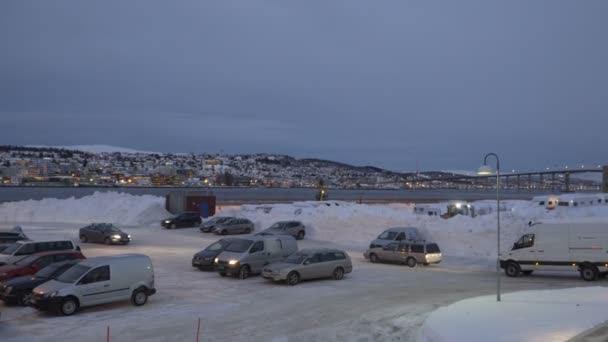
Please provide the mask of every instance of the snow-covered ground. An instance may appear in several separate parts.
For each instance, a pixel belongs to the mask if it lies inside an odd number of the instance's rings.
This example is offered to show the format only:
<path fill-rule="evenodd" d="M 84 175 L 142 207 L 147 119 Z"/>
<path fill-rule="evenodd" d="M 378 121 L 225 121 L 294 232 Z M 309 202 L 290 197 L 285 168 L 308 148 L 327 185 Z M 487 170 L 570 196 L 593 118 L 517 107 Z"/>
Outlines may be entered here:
<path fill-rule="evenodd" d="M 202 340 L 219 341 L 338 341 L 415 340 L 418 330 L 431 311 L 466 298 L 492 294 L 495 289 L 495 275 L 492 271 L 495 259 L 496 215 L 445 219 L 413 215 L 410 205 L 364 205 L 341 202 L 320 203 L 316 202 L 257 206 L 223 207 L 219 215 L 234 215 L 250 218 L 260 230 L 279 220 L 294 219 L 303 221 L 309 233 L 306 239 L 298 243 L 300 248 L 330 246 L 345 249 L 353 259 L 354 271 L 341 281 L 326 280 L 308 281 L 294 287 L 270 283 L 259 277 L 241 280 L 223 278 L 212 272 L 203 272 L 190 268 L 191 255 L 219 238 L 214 235 L 200 233 L 197 229 L 163 230 L 157 224 L 165 214 L 162 197 L 101 193 L 80 199 L 29 201 L 0 204 L 0 228 L 20 224 L 32 239 L 77 238 L 77 229 L 88 222 L 113 222 L 121 225 L 135 239 L 130 246 L 113 246 L 82 244 L 83 252 L 87 257 L 128 252 L 144 253 L 150 256 L 154 262 L 158 293 L 143 307 L 134 307 L 125 302 L 86 309 L 72 317 L 58 317 L 37 312 L 30 308 L 1 306 L 0 336 L 2 341 L 105 341 L 105 329 L 110 326 L 112 341 L 181 341 L 195 339 L 197 318 L 202 318 Z M 442 247 L 445 261 L 438 265 L 412 269 L 398 265 L 371 264 L 363 259 L 362 252 L 381 231 L 390 226 L 417 226 Z M 509 202 L 510 211 L 501 213 L 504 245 L 508 247 L 528 226 L 528 221 L 552 218 L 585 216 L 608 217 L 608 207 L 571 208 L 576 210 L 548 211 L 525 202 Z M 503 277 L 504 292 L 537 289 L 554 289 L 577 286 L 602 285 L 605 281 L 589 284 L 582 281 L 574 273 L 537 275 L 512 279 Z"/>
<path fill-rule="evenodd" d="M 608 287 L 586 287 L 555 290 L 522 291 L 504 295 L 501 302 L 497 302 L 495 296 L 483 296 L 464 300 L 440 309 L 430 315 L 420 330 L 419 342 L 470 341 L 494 341 L 498 342 L 527 341 L 535 342 L 554 341 L 566 341 L 608 320 Z"/>

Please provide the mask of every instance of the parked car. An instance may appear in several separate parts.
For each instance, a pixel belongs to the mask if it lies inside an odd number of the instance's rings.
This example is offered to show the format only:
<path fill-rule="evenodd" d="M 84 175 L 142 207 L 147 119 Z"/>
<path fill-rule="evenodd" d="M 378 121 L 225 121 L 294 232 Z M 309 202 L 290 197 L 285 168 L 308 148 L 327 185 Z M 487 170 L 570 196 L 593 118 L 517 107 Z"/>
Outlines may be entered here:
<path fill-rule="evenodd" d="M 288 235 L 274 235 L 272 236 L 252 236 L 245 238 L 238 238 L 227 246 L 214 260 L 215 268 L 221 276 L 231 275 L 243 279 L 247 278 L 250 274 L 258 274 L 262 272 L 264 266 L 270 263 L 281 261 L 298 250 L 296 239 Z"/>
<path fill-rule="evenodd" d="M 342 280 L 345 274 L 352 272 L 352 263 L 350 258 L 346 252 L 340 250 L 320 248 L 321 249 L 308 249 L 300 251 L 287 257 L 284 262 L 273 263 L 265 267 L 262 274 L 263 277 L 274 281 L 285 281 L 290 285 L 296 285 L 302 280 L 321 278 L 332 278 L 336 280 Z"/>
<path fill-rule="evenodd" d="M 54 311 L 64 315 L 71 315 L 77 312 L 79 308 L 120 301 L 129 300 L 136 306 L 144 305 L 150 296 L 156 293 L 154 285 L 154 274 L 152 262 L 148 256 L 139 254 L 124 254 L 86 259 L 71 268 L 56 278 L 34 288 L 30 304 L 40 310 Z"/>
<path fill-rule="evenodd" d="M 219 235 L 236 234 L 248 234 L 254 231 L 254 224 L 250 220 L 243 218 L 235 218 L 225 222 L 221 224 L 216 225 L 214 233 Z"/>
<path fill-rule="evenodd" d="M 43 268 L 54 262 L 77 259 L 83 259 L 85 258 L 80 251 L 71 251 L 51 251 L 38 253 L 26 256 L 14 263 L 9 265 L 0 266 L 0 281 L 4 281 L 15 277 L 34 274 Z"/>
<path fill-rule="evenodd" d="M 0 230 L 0 244 L 4 245 L 5 244 L 10 244 L 14 243 L 18 241 L 26 240 L 30 240 L 29 239 L 25 234 L 20 226 L 16 226 L 8 230 Z"/>
<path fill-rule="evenodd" d="M 234 217 L 215 217 L 203 223 L 202 222 L 200 229 L 201 232 L 214 232 L 216 226 L 224 223 L 230 220 L 234 219 Z"/>
<path fill-rule="evenodd" d="M 10 279 L 0 283 L 0 300 L 1 300 L 8 304 L 18 304 L 23 306 L 28 305 L 34 288 L 60 275 L 67 270 L 80 261 L 80 259 L 74 259 L 53 263 L 43 268 L 32 276 L 22 276 Z"/>
<path fill-rule="evenodd" d="M 19 241 L 9 246 L 0 252 L 0 266 L 13 263 L 21 259 L 25 256 L 41 252 L 60 250 L 80 250 L 80 247 L 69 240 L 49 240 L 47 241 Z"/>
<path fill-rule="evenodd" d="M 128 244 L 131 240 L 131 236 L 128 234 L 123 232 L 118 228 L 111 224 L 103 223 L 95 223 L 82 228 L 79 231 L 79 235 L 81 242 L 85 243 L 89 242 L 104 243 L 107 245 L 116 244 Z"/>
<path fill-rule="evenodd" d="M 268 228 L 262 231 L 266 233 L 279 234 L 288 234 L 292 236 L 298 240 L 303 240 L 306 234 L 305 227 L 301 222 L 297 221 L 281 221 L 274 224 Z"/>
<path fill-rule="evenodd" d="M 438 245 L 436 243 L 424 241 L 402 241 L 398 242 L 391 242 L 384 246 L 378 246 L 371 248 L 364 252 L 364 257 L 374 263 L 382 261 L 387 262 L 392 262 L 405 264 L 410 267 L 414 267 L 418 264 L 428 265 L 440 263 L 442 259 L 442 255 Z"/>
<path fill-rule="evenodd" d="M 161 221 L 161 226 L 167 228 L 172 229 L 190 227 L 197 227 L 202 224 L 202 220 L 199 213 L 191 212 L 185 212 L 187 213 L 182 213 L 166 219 Z"/>
<path fill-rule="evenodd" d="M 370 244 L 369 248 L 380 247 L 384 246 L 392 242 L 406 240 L 418 240 L 420 236 L 418 229 L 414 227 L 395 227 L 384 230 L 375 240 L 373 240 Z"/>
<path fill-rule="evenodd" d="M 201 270 L 214 270 L 214 259 L 231 243 L 237 239 L 231 238 L 224 238 L 215 242 L 208 246 L 203 250 L 195 254 L 192 259 L 192 266 L 200 269 Z"/>

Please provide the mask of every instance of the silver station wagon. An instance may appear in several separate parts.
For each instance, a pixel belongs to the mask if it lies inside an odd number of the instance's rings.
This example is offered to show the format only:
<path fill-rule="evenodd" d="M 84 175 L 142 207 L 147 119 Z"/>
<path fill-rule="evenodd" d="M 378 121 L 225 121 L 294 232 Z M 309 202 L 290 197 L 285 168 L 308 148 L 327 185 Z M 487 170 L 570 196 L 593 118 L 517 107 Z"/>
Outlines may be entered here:
<path fill-rule="evenodd" d="M 273 263 L 265 267 L 262 274 L 263 277 L 275 281 L 285 281 L 290 285 L 297 285 L 301 280 L 321 278 L 332 278 L 336 280 L 342 280 L 345 274 L 352 272 L 352 265 L 351 260 L 347 253 L 341 250 L 320 248 L 322 249 L 306 249 L 291 255 L 283 262 L 277 263 Z"/>
<path fill-rule="evenodd" d="M 441 251 L 436 243 L 423 241 L 402 241 L 400 242 L 392 242 L 383 247 L 379 246 L 368 249 L 364 254 L 364 257 L 374 263 L 382 261 L 387 262 L 392 262 L 405 264 L 411 267 L 415 267 L 418 263 L 425 265 L 440 263 L 442 259 Z"/>

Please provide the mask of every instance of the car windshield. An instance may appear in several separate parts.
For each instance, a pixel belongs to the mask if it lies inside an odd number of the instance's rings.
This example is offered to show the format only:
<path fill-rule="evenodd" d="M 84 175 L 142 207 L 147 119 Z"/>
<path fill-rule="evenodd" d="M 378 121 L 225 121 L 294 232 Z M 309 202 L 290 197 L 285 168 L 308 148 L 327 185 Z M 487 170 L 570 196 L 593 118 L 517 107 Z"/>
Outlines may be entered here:
<path fill-rule="evenodd" d="M 250 248 L 253 243 L 253 241 L 249 240 L 240 239 L 234 241 L 228 245 L 225 249 L 225 251 L 242 253 L 246 251 Z"/>
<path fill-rule="evenodd" d="M 226 244 L 225 242 L 224 244 L 220 241 L 218 241 L 210 245 L 203 250 L 208 251 L 216 251 L 223 250 L 223 249 Z"/>
<path fill-rule="evenodd" d="M 12 244 L 8 246 L 8 247 L 1 251 L 2 254 L 8 255 L 12 255 L 21 245 L 16 243 L 17 244 Z"/>
<path fill-rule="evenodd" d="M 296 253 L 287 257 L 285 261 L 286 263 L 297 264 L 301 264 L 309 255 L 301 253 Z"/>
<path fill-rule="evenodd" d="M 103 229 L 107 232 L 122 232 L 117 227 L 113 226 L 108 226 Z"/>
<path fill-rule="evenodd" d="M 52 264 L 45 267 L 39 271 L 35 274 L 35 277 L 42 278 L 50 278 L 59 268 L 63 266 L 63 264 L 61 263 L 55 263 L 57 264 Z"/>
<path fill-rule="evenodd" d="M 378 238 L 378 239 L 385 240 L 394 240 L 398 233 L 396 232 L 390 231 L 386 231 L 379 235 Z"/>
<path fill-rule="evenodd" d="M 82 265 L 75 265 L 75 266 L 69 269 L 58 277 L 55 279 L 58 281 L 66 283 L 73 283 L 75 282 L 90 269 L 90 267 Z"/>
<path fill-rule="evenodd" d="M 278 222 L 274 224 L 267 229 L 279 229 L 283 227 L 284 223 L 285 222 Z"/>
<path fill-rule="evenodd" d="M 22 258 L 13 264 L 15 265 L 22 266 L 26 266 L 31 264 L 33 262 L 38 259 L 38 256 L 32 255 Z"/>

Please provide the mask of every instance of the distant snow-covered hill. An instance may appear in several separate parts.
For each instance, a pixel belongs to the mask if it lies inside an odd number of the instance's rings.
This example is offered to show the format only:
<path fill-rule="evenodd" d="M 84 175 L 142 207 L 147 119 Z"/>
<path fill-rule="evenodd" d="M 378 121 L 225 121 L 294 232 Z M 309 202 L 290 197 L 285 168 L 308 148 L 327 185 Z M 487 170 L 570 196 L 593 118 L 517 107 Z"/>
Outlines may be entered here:
<path fill-rule="evenodd" d="M 112 153 L 116 152 L 123 153 L 137 153 L 154 154 L 158 152 L 143 151 L 127 148 L 115 146 L 105 145 L 72 145 L 56 146 L 34 145 L 27 145 L 30 147 L 48 147 L 65 149 L 70 150 L 74 150 L 91 153 L 97 154 L 102 153 Z"/>

